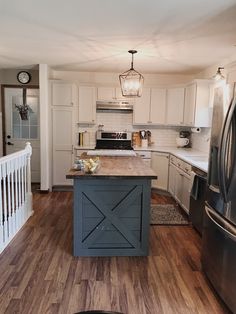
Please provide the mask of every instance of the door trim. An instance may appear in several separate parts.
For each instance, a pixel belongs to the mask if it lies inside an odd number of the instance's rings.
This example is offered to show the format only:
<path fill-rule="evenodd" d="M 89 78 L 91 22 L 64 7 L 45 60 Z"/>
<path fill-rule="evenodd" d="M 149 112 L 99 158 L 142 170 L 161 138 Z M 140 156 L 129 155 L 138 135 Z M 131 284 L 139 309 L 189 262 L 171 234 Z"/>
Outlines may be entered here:
<path fill-rule="evenodd" d="M 6 133 L 5 112 L 5 88 L 17 88 L 24 89 L 22 88 L 33 89 L 39 89 L 39 85 L 20 85 L 2 84 L 1 87 L 1 95 L 2 113 L 2 142 L 3 148 L 2 146 L 3 152 L 3 156 L 7 155 L 6 154 L 6 147 L 5 143 Z"/>

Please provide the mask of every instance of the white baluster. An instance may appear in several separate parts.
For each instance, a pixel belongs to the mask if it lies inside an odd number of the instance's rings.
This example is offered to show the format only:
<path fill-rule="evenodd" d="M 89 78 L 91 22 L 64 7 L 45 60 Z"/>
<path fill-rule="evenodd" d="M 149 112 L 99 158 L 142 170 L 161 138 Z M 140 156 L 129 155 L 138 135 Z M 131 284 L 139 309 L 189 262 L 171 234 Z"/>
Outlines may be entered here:
<path fill-rule="evenodd" d="M 10 166 L 10 162 L 9 160 L 6 164 L 7 176 L 7 187 L 8 199 L 7 203 L 8 213 L 8 226 L 9 238 L 13 237 L 12 236 L 12 212 L 11 201 L 10 186 L 11 188 L 10 181 L 10 176 L 11 170 Z"/>
<path fill-rule="evenodd" d="M 3 238 L 4 240 L 3 219 L 3 200 L 1 196 L 0 201 L 0 252 L 2 251 L 4 247 L 4 243 Z M 0 164 L 0 194 L 2 197 L 2 167 Z"/>
<path fill-rule="evenodd" d="M 14 181 L 14 161 L 11 160 L 11 164 L 10 162 L 11 168 L 11 196 L 12 212 L 12 222 L 13 230 L 13 234 L 15 234 L 16 230 L 15 215 L 16 215 L 15 206 L 15 198 Z"/>
<path fill-rule="evenodd" d="M 32 200 L 31 183 L 31 163 L 30 161 L 32 153 L 32 148 L 30 143 L 28 141 L 26 144 L 26 149 L 28 153 L 27 156 L 27 200 L 28 216 L 32 215 L 33 213 L 32 204 Z"/>
<path fill-rule="evenodd" d="M 15 168 L 14 166 L 15 170 L 14 172 L 15 182 L 15 193 L 16 205 L 15 209 L 16 211 L 16 230 L 18 231 L 20 225 L 19 220 L 20 222 L 19 211 L 19 204 L 18 187 L 18 161 L 16 158 L 15 163 Z"/>
<path fill-rule="evenodd" d="M 4 215 L 3 224 L 4 236 L 3 241 L 6 243 L 8 239 L 7 216 L 7 207 L 6 184 L 6 164 L 4 164 L 2 168 L 3 184 L 3 211 Z"/>
<path fill-rule="evenodd" d="M 12 238 L 32 214 L 32 199 L 31 184 L 30 161 L 32 150 L 30 143 L 27 143 L 24 150 L 11 154 L 0 158 L 0 253 L 4 249 Z"/>

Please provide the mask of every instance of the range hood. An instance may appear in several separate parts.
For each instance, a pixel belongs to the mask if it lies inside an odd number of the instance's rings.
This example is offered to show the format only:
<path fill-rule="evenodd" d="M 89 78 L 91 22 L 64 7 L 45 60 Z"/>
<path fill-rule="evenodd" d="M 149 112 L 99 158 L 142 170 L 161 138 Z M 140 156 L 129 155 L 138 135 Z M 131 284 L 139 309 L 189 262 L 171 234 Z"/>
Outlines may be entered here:
<path fill-rule="evenodd" d="M 133 110 L 133 105 L 131 104 L 127 101 L 97 101 L 96 104 L 96 110 L 99 111 L 116 111 L 121 112 L 119 111 L 126 112 L 132 112 Z"/>

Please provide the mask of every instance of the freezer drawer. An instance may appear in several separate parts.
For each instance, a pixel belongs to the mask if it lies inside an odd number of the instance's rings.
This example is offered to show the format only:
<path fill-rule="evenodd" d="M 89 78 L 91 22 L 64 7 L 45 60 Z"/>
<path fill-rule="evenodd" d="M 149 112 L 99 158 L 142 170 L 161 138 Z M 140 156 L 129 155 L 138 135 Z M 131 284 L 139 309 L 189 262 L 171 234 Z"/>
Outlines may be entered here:
<path fill-rule="evenodd" d="M 202 268 L 214 287 L 216 291 L 233 313 L 236 313 L 236 273 L 235 269 L 236 261 L 236 230 L 227 223 L 210 208 L 206 206 L 204 216 L 203 240 L 202 255 Z"/>

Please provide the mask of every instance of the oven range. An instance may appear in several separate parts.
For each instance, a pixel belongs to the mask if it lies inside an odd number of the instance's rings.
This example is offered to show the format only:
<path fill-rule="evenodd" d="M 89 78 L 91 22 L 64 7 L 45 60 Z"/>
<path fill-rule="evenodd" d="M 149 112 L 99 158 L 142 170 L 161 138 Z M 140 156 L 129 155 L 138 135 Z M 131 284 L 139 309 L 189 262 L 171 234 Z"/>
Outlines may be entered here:
<path fill-rule="evenodd" d="M 136 154 L 133 149 L 132 144 L 131 137 L 131 132 L 108 131 L 97 131 L 96 138 L 96 145 L 95 150 L 88 151 L 87 154 L 93 156 L 91 155 L 108 156 L 136 156 Z"/>

